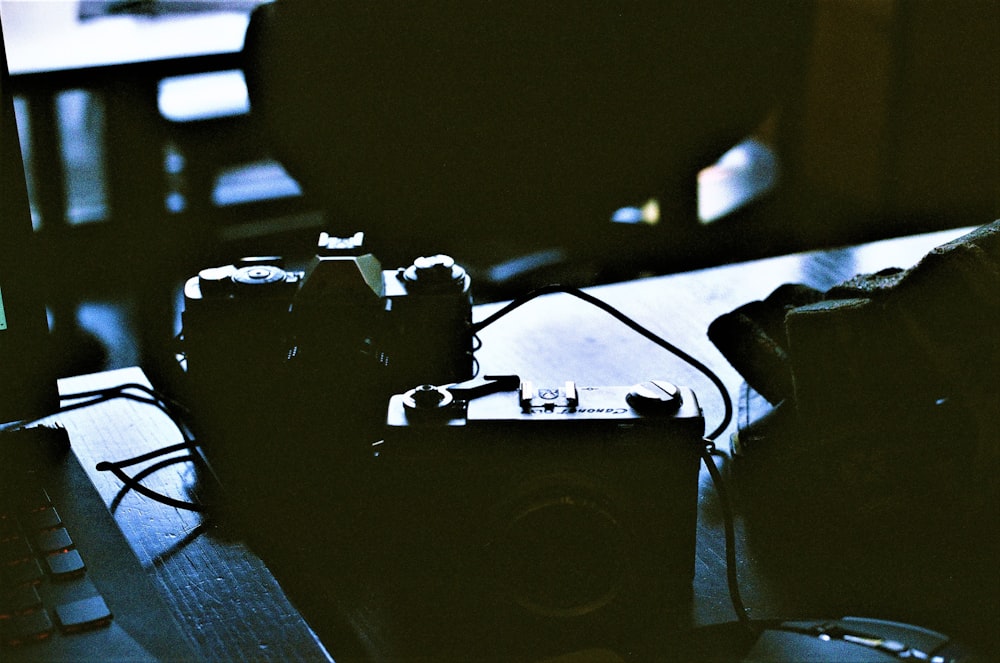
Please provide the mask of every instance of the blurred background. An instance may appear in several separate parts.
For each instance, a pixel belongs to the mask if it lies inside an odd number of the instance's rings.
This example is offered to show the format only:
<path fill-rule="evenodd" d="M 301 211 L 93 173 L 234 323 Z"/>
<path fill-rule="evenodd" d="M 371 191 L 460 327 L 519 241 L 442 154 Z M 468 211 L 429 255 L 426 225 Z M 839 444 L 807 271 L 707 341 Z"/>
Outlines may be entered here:
<path fill-rule="evenodd" d="M 158 364 L 172 361 L 172 339 L 179 330 L 180 285 L 201 268 L 230 262 L 243 255 L 308 255 L 320 229 L 346 233 L 365 229 L 331 211 L 328 192 L 309 188 L 275 148 L 247 89 L 244 43 L 251 12 L 263 1 L 0 0 L 0 7 L 36 236 L 52 261 L 36 269 L 49 286 L 50 323 L 63 348 L 63 375 L 141 364 L 156 375 Z M 550 280 L 588 285 L 931 230 L 986 223 L 1000 216 L 1000 87 L 997 45 L 997 1 L 803 0 L 784 4 L 780 14 L 756 16 L 744 24 L 741 49 L 768 48 L 769 25 L 781 25 L 783 45 L 779 90 L 758 113 L 742 116 L 725 148 L 700 151 L 662 197 L 625 200 L 601 222 L 614 250 L 565 242 L 496 246 L 497 227 L 470 221 L 461 243 L 476 248 L 455 257 L 470 269 L 478 302 L 507 298 Z M 679 15 L 699 13 L 700 3 L 684 0 Z M 378 255 L 397 257 L 399 247 L 371 247 Z M 773 86 L 776 81 L 761 76 L 745 85 Z M 700 44 L 707 59 L 714 48 Z"/>

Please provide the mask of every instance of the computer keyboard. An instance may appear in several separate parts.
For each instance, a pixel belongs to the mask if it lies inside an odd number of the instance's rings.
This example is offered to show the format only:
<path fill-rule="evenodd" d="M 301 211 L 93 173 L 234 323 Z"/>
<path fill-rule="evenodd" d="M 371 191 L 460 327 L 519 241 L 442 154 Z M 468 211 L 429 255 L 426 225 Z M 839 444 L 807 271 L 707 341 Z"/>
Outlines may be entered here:
<path fill-rule="evenodd" d="M 30 661 L 146 661 L 194 659 L 191 646 L 163 602 L 147 571 L 143 568 L 69 446 L 68 437 L 63 429 L 34 428 L 12 433 L 0 433 L 0 660 L 7 662 Z"/>

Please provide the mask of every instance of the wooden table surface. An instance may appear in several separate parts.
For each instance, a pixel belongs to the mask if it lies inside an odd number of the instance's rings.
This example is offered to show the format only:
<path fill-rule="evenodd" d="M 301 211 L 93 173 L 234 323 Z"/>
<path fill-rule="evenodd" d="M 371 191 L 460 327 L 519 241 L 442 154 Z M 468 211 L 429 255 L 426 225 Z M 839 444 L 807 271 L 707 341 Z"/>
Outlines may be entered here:
<path fill-rule="evenodd" d="M 203 660 L 326 660 L 328 655 L 259 558 L 233 532 L 194 513 L 163 505 L 123 488 L 114 476 L 94 469 L 101 460 L 119 460 L 182 441 L 180 432 L 164 414 L 150 405 L 118 400 L 52 417 L 68 429 L 74 449 L 144 566 L 149 570 Z M 909 267 L 932 248 L 963 234 L 961 229 L 846 248 L 806 253 L 592 288 L 588 291 L 702 361 L 721 377 L 735 399 L 742 380 L 705 336 L 709 322 L 747 301 L 763 298 L 782 283 L 797 282 L 824 289 L 857 274 L 892 266 Z M 706 377 L 597 309 L 566 294 L 546 295 L 518 309 L 481 332 L 482 348 L 476 353 L 482 373 L 515 373 L 540 383 L 560 383 L 571 378 L 581 385 L 628 385 L 658 376 L 691 387 L 699 396 L 709 431 L 722 419 L 722 401 Z M 701 478 L 693 622 L 700 625 L 734 619 L 726 588 L 722 526 L 714 490 L 704 469 Z M 746 603 L 753 617 L 795 614 L 794 597 L 777 594 L 759 573 L 753 554 L 742 550 L 739 571 Z M 155 472 L 143 481 L 151 488 L 180 499 L 198 499 L 199 475 L 191 461 L 182 461 Z M 60 380 L 59 389 L 64 394 L 146 380 L 138 367 Z M 476 306 L 474 314 L 478 321 L 500 308 L 501 304 Z M 719 439 L 724 450 L 735 423 Z M 327 649 L 336 658 L 337 642 L 326 642 Z"/>
<path fill-rule="evenodd" d="M 612 305 L 640 324 L 697 358 L 720 376 L 735 403 L 743 380 L 708 339 L 707 328 L 716 317 L 750 301 L 762 299 L 783 283 L 802 283 L 823 290 L 861 273 L 871 273 L 887 267 L 911 267 L 930 249 L 965 234 L 966 230 L 942 232 L 831 250 L 803 253 L 588 289 L 589 293 Z M 704 411 L 707 433 L 723 420 L 723 401 L 712 385 L 701 373 L 612 319 L 605 313 L 569 295 L 554 294 L 526 304 L 481 332 L 482 348 L 476 353 L 483 373 L 514 373 L 539 382 L 573 379 L 582 385 L 631 384 L 652 378 L 662 378 L 693 388 Z M 724 549 L 721 516 L 709 475 L 703 466 L 701 476 L 693 619 L 699 625 L 735 619 L 724 572 Z M 796 597 L 791 597 L 762 578 L 754 552 L 741 546 L 739 573 L 744 601 L 753 618 L 771 618 L 802 614 Z M 735 419 L 719 438 L 719 448 L 728 451 L 728 442 L 737 425 Z M 477 307 L 477 320 L 500 308 L 501 304 Z"/>

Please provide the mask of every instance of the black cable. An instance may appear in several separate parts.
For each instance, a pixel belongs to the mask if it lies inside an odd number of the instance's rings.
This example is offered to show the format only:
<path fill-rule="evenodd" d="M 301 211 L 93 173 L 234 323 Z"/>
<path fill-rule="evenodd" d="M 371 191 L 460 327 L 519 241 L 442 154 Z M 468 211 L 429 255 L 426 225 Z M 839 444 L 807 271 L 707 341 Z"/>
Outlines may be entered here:
<path fill-rule="evenodd" d="M 113 464 L 118 467 L 126 467 L 151 460 L 176 451 L 191 451 L 195 450 L 195 444 L 186 441 L 184 442 L 171 445 L 127 459 L 120 461 L 115 461 Z"/>
<path fill-rule="evenodd" d="M 751 622 L 740 593 L 737 571 L 736 546 L 734 516 L 726 487 L 720 472 L 714 461 L 711 450 L 707 449 L 702 455 L 702 459 L 710 475 L 718 497 L 723 516 L 725 547 L 725 560 L 727 584 L 731 602 L 739 622 L 750 628 Z"/>
<path fill-rule="evenodd" d="M 577 288 L 554 284 L 537 289 L 511 302 L 472 327 L 475 334 L 519 307 L 540 296 L 555 293 L 565 293 L 578 298 L 600 309 L 642 336 L 673 354 L 698 370 L 712 382 L 722 398 L 724 409 L 723 418 L 719 425 L 703 438 L 707 444 L 701 456 L 711 477 L 719 499 L 723 515 L 724 529 L 726 578 L 731 602 L 739 622 L 749 628 L 753 627 L 740 593 L 737 571 L 735 525 L 731 503 L 720 472 L 711 455 L 720 453 L 715 447 L 715 441 L 729 426 L 733 418 L 734 410 L 731 398 L 721 378 L 701 362 L 681 349 L 652 332 L 607 303 Z"/>
<path fill-rule="evenodd" d="M 187 455 L 165 459 L 147 467 L 138 472 L 131 477 L 133 482 L 141 482 L 143 479 L 161 469 L 177 463 L 197 460 L 198 457 L 193 453 Z M 109 505 L 109 511 L 115 513 L 126 495 L 130 492 L 131 488 L 129 485 L 123 485 Z"/>
<path fill-rule="evenodd" d="M 92 397 L 87 400 L 60 406 L 53 414 L 60 414 L 88 407 L 115 399 L 120 398 L 154 406 L 159 407 L 159 403 L 153 399 L 126 393 L 112 394 Z"/>
<path fill-rule="evenodd" d="M 722 380 L 704 364 L 678 347 L 647 329 L 607 303 L 577 288 L 555 284 L 539 288 L 510 303 L 481 321 L 472 325 L 473 335 L 490 325 L 517 308 L 540 296 L 556 293 L 569 294 L 600 309 L 648 340 L 670 352 L 702 373 L 713 383 L 722 398 L 724 411 L 721 423 L 704 438 L 707 444 L 702 456 L 718 494 L 724 517 L 726 569 L 730 597 L 740 622 L 749 625 L 750 621 L 740 595 L 736 567 L 735 532 L 733 513 L 721 475 L 712 458 L 715 440 L 728 428 L 733 416 L 732 400 Z M 148 461 L 176 451 L 194 449 L 194 444 L 187 439 L 182 425 L 170 407 L 182 407 L 149 387 L 135 383 L 127 383 L 113 388 L 96 390 L 62 396 L 62 400 L 87 400 L 62 406 L 55 413 L 65 412 L 86 407 L 117 398 L 124 398 L 157 407 L 173 421 L 184 438 L 184 442 L 117 462 L 102 461 L 96 468 L 101 471 L 111 471 L 125 486 L 156 501 L 185 510 L 202 511 L 203 506 L 163 495 L 144 486 L 139 481 L 153 472 L 177 462 L 193 460 L 194 455 L 162 460 L 131 478 L 121 468 Z M 149 397 L 143 397 L 127 393 L 129 389 L 141 391 Z M 34 422 L 19 422 L 16 427 L 22 427 Z"/>
<path fill-rule="evenodd" d="M 205 507 L 195 503 L 170 497 L 146 487 L 139 481 L 154 472 L 177 463 L 197 459 L 193 455 L 164 459 L 141 471 L 132 478 L 120 468 L 143 461 L 138 457 L 117 462 L 103 461 L 97 464 L 96 469 L 100 471 L 109 471 L 123 483 L 125 488 L 133 490 L 160 503 L 180 509 L 198 512 L 204 511 Z M 147 458 L 168 453 L 173 450 L 168 447 L 149 454 L 144 454 Z"/>
<path fill-rule="evenodd" d="M 93 390 L 63 395 L 59 397 L 61 401 L 81 401 L 61 405 L 52 412 L 36 419 L 24 420 L 13 423 L 4 430 L 17 431 L 37 424 L 49 417 L 120 398 L 154 406 L 158 408 L 168 416 L 186 439 L 185 430 L 178 416 L 174 413 L 174 409 L 186 411 L 184 406 L 172 400 L 148 386 L 137 383 L 125 383 L 114 387 Z M 147 396 L 141 396 L 127 392 L 133 390 L 142 391 Z"/>
<path fill-rule="evenodd" d="M 142 479 L 158 470 L 180 462 L 194 460 L 198 457 L 193 454 L 162 460 L 131 477 L 122 470 L 122 468 L 149 461 L 177 451 L 196 451 L 196 446 L 186 435 L 180 421 L 174 414 L 170 406 L 183 407 L 154 389 L 138 383 L 127 383 L 112 388 L 80 392 L 63 396 L 62 400 L 90 399 L 83 402 L 62 406 L 59 411 L 63 412 L 92 405 L 116 398 L 123 398 L 155 406 L 167 415 L 181 434 L 183 442 L 165 447 L 120 461 L 102 461 L 95 466 L 98 471 L 109 471 L 123 483 L 125 489 L 132 490 L 158 502 L 180 509 L 198 512 L 204 511 L 204 506 L 195 503 L 170 497 L 148 488 L 141 483 Z M 129 389 L 149 394 L 149 399 L 127 393 Z"/>
<path fill-rule="evenodd" d="M 94 398 L 93 403 L 89 402 L 83 405 L 73 404 L 62 406 L 56 412 L 60 413 L 99 402 L 116 398 L 124 398 L 153 405 L 165 413 L 181 428 L 178 417 L 174 413 L 174 409 L 187 412 L 187 408 L 176 401 L 169 398 L 155 389 L 139 383 L 125 383 L 114 387 L 74 393 L 60 396 L 60 400 L 65 401 L 78 400 L 84 398 Z M 143 398 L 127 393 L 127 390 L 136 390 L 145 393 L 149 398 Z"/>
<path fill-rule="evenodd" d="M 174 412 L 174 408 L 186 411 L 185 407 L 151 387 L 138 383 L 125 383 L 112 387 L 60 395 L 60 401 L 75 401 L 60 405 L 53 413 L 37 419 L 17 422 L 9 430 L 21 430 L 51 416 L 89 407 L 119 398 L 157 407 L 173 422 L 184 441 L 121 461 L 101 461 L 95 468 L 100 471 L 111 471 L 127 488 L 161 503 L 181 509 L 199 512 L 205 510 L 202 506 L 194 503 L 169 497 L 146 487 L 140 483 L 141 479 L 158 470 L 176 463 L 196 459 L 195 454 L 162 460 L 130 477 L 121 468 L 156 459 L 170 453 L 184 450 L 193 452 L 197 450 L 196 444 L 188 436 L 180 419 Z M 143 395 L 134 394 L 130 391 L 140 391 Z"/>
<path fill-rule="evenodd" d="M 60 406 L 50 413 L 34 419 L 22 420 L 14 423 L 5 430 L 18 431 L 36 425 L 46 418 L 59 414 L 87 407 L 116 398 L 123 398 L 160 407 L 160 403 L 151 398 L 147 398 L 119 391 L 115 388 L 91 391 L 65 396 L 60 396 L 60 400 L 78 400 L 86 398 L 86 401 Z"/>
<path fill-rule="evenodd" d="M 554 284 L 539 288 L 511 302 L 496 312 L 472 326 L 473 333 L 477 333 L 517 308 L 540 296 L 555 293 L 562 293 L 574 296 L 600 309 L 642 336 L 673 354 L 698 370 L 713 383 L 723 400 L 724 412 L 722 421 L 706 438 L 713 441 L 727 429 L 733 418 L 733 406 L 731 398 L 722 380 L 704 364 L 684 351 L 647 329 L 607 303 L 575 287 Z"/>

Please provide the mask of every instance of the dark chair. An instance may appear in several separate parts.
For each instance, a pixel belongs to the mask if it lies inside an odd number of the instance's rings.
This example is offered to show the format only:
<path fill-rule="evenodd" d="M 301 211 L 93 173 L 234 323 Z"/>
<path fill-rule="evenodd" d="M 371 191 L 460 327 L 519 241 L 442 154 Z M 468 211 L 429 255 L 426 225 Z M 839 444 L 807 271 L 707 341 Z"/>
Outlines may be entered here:
<path fill-rule="evenodd" d="M 416 253 L 445 251 L 475 269 L 525 255 L 556 255 L 564 265 L 663 270 L 686 251 L 709 251 L 696 218 L 696 174 L 745 136 L 799 86 L 811 30 L 811 2 L 720 0 L 709 2 L 591 3 L 319 3 L 284 0 L 257 10 L 246 38 L 247 76 L 252 100 L 283 162 L 329 212 L 332 232 L 366 231 L 376 252 L 389 263 L 406 263 Z M 655 226 L 626 226 L 608 223 L 617 208 L 658 199 L 661 221 Z"/>

